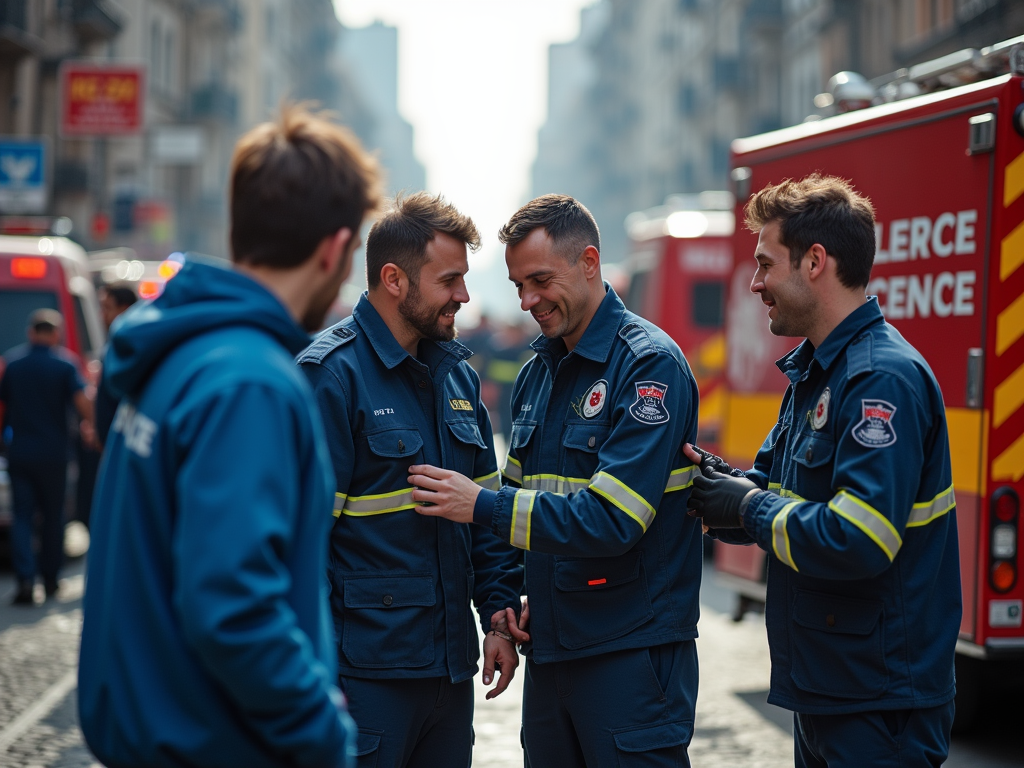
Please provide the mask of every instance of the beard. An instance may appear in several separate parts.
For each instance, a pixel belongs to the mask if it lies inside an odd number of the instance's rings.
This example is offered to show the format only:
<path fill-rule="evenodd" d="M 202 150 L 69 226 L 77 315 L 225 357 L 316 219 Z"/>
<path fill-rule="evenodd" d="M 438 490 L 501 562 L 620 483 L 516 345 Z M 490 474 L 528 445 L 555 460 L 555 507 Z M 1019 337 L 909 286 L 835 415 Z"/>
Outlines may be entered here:
<path fill-rule="evenodd" d="M 450 312 L 457 312 L 462 305 L 456 302 L 450 302 L 440 307 L 430 307 L 424 301 L 416 283 L 410 282 L 409 290 L 406 297 L 400 302 L 398 309 L 401 316 L 421 337 L 435 342 L 450 341 L 457 337 L 458 332 L 454 325 L 447 327 L 441 325 L 439 315 Z"/>

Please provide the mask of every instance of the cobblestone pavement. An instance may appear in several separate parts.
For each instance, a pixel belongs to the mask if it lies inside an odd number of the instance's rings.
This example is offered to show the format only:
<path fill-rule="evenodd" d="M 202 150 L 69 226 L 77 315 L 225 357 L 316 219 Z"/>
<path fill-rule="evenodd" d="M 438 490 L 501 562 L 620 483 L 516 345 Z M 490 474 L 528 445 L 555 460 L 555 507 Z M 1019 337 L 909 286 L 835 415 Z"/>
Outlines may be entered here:
<path fill-rule="evenodd" d="M 0 574 L 0 766 L 7 768 L 99 768 L 82 741 L 75 708 L 75 684 L 84 564 L 81 558 L 68 566 L 59 599 L 28 609 L 8 606 L 14 590 L 10 573 Z M 701 676 L 694 738 L 689 752 L 696 768 L 773 768 L 792 765 L 791 714 L 765 704 L 769 680 L 768 656 L 763 619 L 751 613 L 739 624 L 729 619 L 729 597 L 706 575 L 698 648 Z M 519 739 L 522 677 L 522 666 L 509 689 L 494 701 L 484 701 L 486 690 L 477 677 L 476 740 L 474 763 L 477 768 L 518 768 L 523 765 Z M 1021 765 L 1024 744 L 1018 722 L 1024 709 L 1019 702 L 1011 703 L 1004 717 L 970 741 L 955 740 L 946 767 L 1001 768 Z"/>

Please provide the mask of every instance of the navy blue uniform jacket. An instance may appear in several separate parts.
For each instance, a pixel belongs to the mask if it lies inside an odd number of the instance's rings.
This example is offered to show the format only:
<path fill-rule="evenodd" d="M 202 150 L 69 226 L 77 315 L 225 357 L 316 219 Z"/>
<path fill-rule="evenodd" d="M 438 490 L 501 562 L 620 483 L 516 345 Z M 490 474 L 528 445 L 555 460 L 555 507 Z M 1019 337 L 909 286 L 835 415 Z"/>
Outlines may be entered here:
<path fill-rule="evenodd" d="M 421 341 L 417 359 L 405 352 L 364 293 L 350 317 L 321 334 L 297 359 L 312 385 L 321 410 L 337 480 L 328 572 L 341 673 L 348 676 L 378 678 L 449 677 L 454 683 L 470 678 L 478 669 L 479 641 L 470 601 L 476 605 L 482 630 L 489 631 L 491 614 L 508 606 L 519 610 L 522 575 L 518 552 L 494 535 L 477 527 L 419 515 L 408 482 L 408 467 L 424 462 L 460 472 L 488 488 L 500 486 L 489 419 L 479 395 L 479 378 L 465 360 L 472 353 L 458 342 Z"/>

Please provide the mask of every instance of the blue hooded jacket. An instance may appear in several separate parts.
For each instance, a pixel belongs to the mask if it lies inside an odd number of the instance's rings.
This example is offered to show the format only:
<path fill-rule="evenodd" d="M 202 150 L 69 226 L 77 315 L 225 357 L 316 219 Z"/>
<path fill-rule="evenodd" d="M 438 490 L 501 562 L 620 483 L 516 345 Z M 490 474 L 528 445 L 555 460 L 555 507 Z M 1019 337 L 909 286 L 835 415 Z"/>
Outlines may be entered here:
<path fill-rule="evenodd" d="M 336 662 L 323 578 L 335 482 L 310 388 L 292 358 L 310 341 L 275 297 L 253 280 L 233 271 L 191 260 L 155 302 L 134 308 L 116 323 L 105 367 L 112 388 L 122 399 L 110 435 L 95 500 L 79 676 L 79 709 L 82 728 L 90 748 L 107 766 L 345 766 L 354 728 L 336 686 Z"/>

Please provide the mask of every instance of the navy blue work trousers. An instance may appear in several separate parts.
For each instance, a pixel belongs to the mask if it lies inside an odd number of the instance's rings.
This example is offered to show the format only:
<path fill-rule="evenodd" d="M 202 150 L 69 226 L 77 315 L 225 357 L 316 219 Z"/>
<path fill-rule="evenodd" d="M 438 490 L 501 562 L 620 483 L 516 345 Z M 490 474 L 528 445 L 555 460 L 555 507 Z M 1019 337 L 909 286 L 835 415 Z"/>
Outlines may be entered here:
<path fill-rule="evenodd" d="M 348 709 L 358 728 L 356 768 L 467 768 L 471 765 L 474 736 L 472 725 L 474 704 L 473 679 L 452 685 L 448 678 L 371 679 L 340 677 L 340 684 L 348 700 Z"/>
<path fill-rule="evenodd" d="M 10 478 L 14 518 L 12 529 L 12 550 L 14 570 L 19 581 L 34 581 L 37 573 L 37 562 L 33 548 L 33 541 L 36 513 L 41 514 L 40 545 L 38 570 L 47 584 L 56 584 L 63 556 L 64 512 L 67 466 L 65 462 L 12 462 L 8 468 Z"/>
<path fill-rule="evenodd" d="M 794 714 L 795 764 L 797 768 L 903 768 L 941 767 L 948 754 L 955 704 L 951 701 L 941 706 L 923 709 L 876 711 L 839 715 L 820 715 Z"/>
<path fill-rule="evenodd" d="M 527 659 L 523 709 L 523 734 L 528 768 L 621 768 L 627 766 L 676 768 L 690 766 L 687 750 L 692 737 L 699 670 L 694 640 L 645 648 L 624 650 L 570 661 L 537 664 Z"/>

